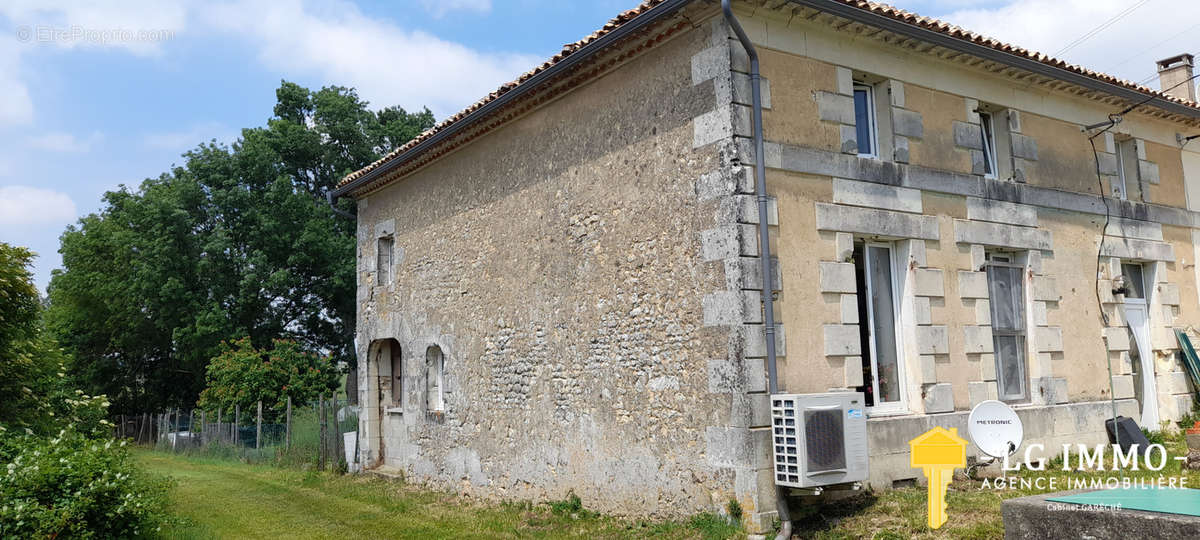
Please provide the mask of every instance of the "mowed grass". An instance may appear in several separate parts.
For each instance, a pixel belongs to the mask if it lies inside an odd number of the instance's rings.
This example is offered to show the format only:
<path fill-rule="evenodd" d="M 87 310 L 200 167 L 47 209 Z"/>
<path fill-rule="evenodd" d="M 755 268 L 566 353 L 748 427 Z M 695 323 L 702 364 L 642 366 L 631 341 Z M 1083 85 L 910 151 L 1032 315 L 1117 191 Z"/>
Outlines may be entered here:
<path fill-rule="evenodd" d="M 173 477 L 177 483 L 172 494 L 173 521 L 162 531 L 165 538 L 609 538 L 717 539 L 745 537 L 744 533 L 714 516 L 701 515 L 685 522 L 628 521 L 600 515 L 559 503 L 557 512 L 548 504 L 487 504 L 450 493 L 438 492 L 401 482 L 378 479 L 366 475 L 343 476 L 206 458 L 186 457 L 140 449 L 135 456 L 152 472 Z"/>

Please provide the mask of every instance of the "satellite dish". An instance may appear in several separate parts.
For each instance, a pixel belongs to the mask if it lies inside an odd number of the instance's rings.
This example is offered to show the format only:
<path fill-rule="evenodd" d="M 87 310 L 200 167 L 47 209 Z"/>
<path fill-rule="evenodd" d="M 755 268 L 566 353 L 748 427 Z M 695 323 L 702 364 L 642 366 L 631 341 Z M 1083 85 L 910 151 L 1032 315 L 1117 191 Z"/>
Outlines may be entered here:
<path fill-rule="evenodd" d="M 991 457 L 1002 458 L 1012 454 L 1020 447 L 1023 439 L 1023 427 L 1020 419 L 1013 409 L 1003 402 L 991 400 L 979 403 L 971 412 L 968 421 L 968 432 L 971 439 L 980 450 Z"/>

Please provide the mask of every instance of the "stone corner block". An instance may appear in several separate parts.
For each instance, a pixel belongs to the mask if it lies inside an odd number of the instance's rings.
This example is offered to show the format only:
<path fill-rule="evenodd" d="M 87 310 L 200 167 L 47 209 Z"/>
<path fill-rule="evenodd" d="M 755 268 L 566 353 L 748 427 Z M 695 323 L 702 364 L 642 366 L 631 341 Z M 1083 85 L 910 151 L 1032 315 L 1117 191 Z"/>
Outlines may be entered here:
<path fill-rule="evenodd" d="M 858 325 L 839 325 L 823 325 L 824 351 L 825 356 L 861 356 L 861 340 Z"/>
<path fill-rule="evenodd" d="M 854 264 L 850 263 L 823 261 L 819 261 L 820 274 L 819 279 L 820 291 L 827 293 L 855 293 L 857 289 L 857 284 Z"/>
<path fill-rule="evenodd" d="M 951 383 L 938 383 L 926 387 L 923 391 L 924 396 L 923 398 L 924 408 L 926 413 L 937 413 L 952 412 L 954 409 L 954 402 L 953 389 Z"/>

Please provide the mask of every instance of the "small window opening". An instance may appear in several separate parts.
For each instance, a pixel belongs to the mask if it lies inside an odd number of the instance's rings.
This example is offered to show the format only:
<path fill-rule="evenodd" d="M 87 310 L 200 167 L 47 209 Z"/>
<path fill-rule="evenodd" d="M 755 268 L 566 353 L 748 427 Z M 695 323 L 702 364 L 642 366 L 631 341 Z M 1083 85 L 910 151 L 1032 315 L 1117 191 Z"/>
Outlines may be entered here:
<path fill-rule="evenodd" d="M 1138 178 L 1137 168 L 1138 162 L 1135 139 L 1130 138 L 1116 140 L 1117 177 L 1113 181 L 1112 196 L 1121 199 L 1128 199 L 1131 187 L 1140 187 L 1137 182 Z"/>
<path fill-rule="evenodd" d="M 995 129 L 994 118 L 991 112 L 980 111 L 979 114 L 981 127 L 983 152 L 984 154 L 984 176 L 990 178 L 996 178 L 998 169 L 997 164 L 997 159 Z"/>
<path fill-rule="evenodd" d="M 444 411 L 444 356 L 439 346 L 432 346 L 427 349 L 426 358 L 427 379 L 426 398 L 427 411 Z"/>
<path fill-rule="evenodd" d="M 998 393 L 1001 400 L 1009 402 L 1029 400 L 1026 361 L 1026 336 L 1024 268 L 1011 253 L 987 253 L 987 274 Z"/>
<path fill-rule="evenodd" d="M 859 156 L 868 157 L 878 157 L 874 88 L 870 85 L 856 81 L 853 86 L 855 115 L 856 139 Z"/>
<path fill-rule="evenodd" d="M 377 285 L 384 285 L 389 283 L 393 257 L 393 248 L 394 240 L 392 236 L 384 237 L 378 239 L 377 254 Z"/>
<path fill-rule="evenodd" d="M 404 385 L 403 382 L 403 362 L 401 348 L 397 343 L 392 342 L 390 346 L 391 360 L 391 379 L 392 377 L 391 394 L 392 402 L 394 406 L 403 406 Z"/>
<path fill-rule="evenodd" d="M 1125 299 L 1145 299 L 1145 291 L 1144 272 L 1141 264 L 1133 263 L 1121 263 L 1121 271 L 1124 278 L 1124 287 L 1126 288 Z"/>

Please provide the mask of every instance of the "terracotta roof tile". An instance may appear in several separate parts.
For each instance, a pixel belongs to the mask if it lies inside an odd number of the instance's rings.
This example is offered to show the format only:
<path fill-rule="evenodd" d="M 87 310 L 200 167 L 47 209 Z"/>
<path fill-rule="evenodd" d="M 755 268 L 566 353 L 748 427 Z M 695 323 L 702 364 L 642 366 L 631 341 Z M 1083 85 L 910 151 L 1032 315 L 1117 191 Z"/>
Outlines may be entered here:
<path fill-rule="evenodd" d="M 1033 60 L 1112 84 L 1117 85 L 1166 100 L 1199 109 L 1200 104 L 1177 98 L 1154 89 L 1057 59 L 1039 52 L 1033 51 L 978 34 L 940 20 L 915 14 L 886 4 L 861 0 L 834 0 L 844 4 L 862 9 L 919 27 L 938 32 L 966 41 Z M 348 175 L 339 184 L 339 188 L 359 178 L 421 143 L 492 101 L 511 91 L 531 78 L 561 61 L 583 47 L 665 1 L 661 0 L 646 0 L 636 7 L 621 13 L 612 19 L 601 28 L 578 41 L 564 45 L 559 53 L 514 80 L 504 84 L 483 98 L 455 114 L 451 115 L 405 144 L 393 150 L 378 160 Z"/>

